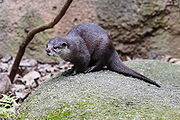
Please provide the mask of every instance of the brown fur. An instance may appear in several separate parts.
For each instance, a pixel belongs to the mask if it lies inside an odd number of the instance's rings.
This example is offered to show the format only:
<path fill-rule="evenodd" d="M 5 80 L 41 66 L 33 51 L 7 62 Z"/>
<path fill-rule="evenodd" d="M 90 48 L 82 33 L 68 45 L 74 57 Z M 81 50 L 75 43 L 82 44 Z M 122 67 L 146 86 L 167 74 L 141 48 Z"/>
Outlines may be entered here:
<path fill-rule="evenodd" d="M 87 23 L 85 24 L 80 24 L 76 26 L 69 32 L 65 38 L 55 37 L 57 38 L 52 38 L 49 42 L 47 46 L 47 54 L 58 55 L 62 54 L 62 49 L 66 48 L 64 47 L 66 44 L 67 51 L 69 48 L 68 55 L 64 55 L 63 57 L 65 56 L 68 58 L 63 58 L 64 60 L 69 61 L 74 64 L 74 68 L 71 72 L 72 76 L 78 73 L 85 73 L 93 71 L 97 71 L 103 69 L 104 66 L 107 66 L 108 69 L 125 75 L 134 77 L 142 80 L 149 83 L 158 86 L 156 87 L 161 87 L 156 82 L 134 71 L 123 64 L 119 57 L 107 32 L 102 28 L 101 27 L 94 24 Z M 53 45 L 54 46 L 59 46 L 59 49 L 54 49 Z"/>

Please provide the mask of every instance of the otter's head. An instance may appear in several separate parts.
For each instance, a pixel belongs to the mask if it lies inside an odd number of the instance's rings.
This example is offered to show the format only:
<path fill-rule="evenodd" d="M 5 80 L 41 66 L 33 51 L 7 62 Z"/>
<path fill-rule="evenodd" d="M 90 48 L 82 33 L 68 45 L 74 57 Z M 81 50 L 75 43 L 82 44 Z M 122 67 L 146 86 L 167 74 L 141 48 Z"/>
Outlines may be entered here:
<path fill-rule="evenodd" d="M 52 56 L 58 56 L 62 57 L 69 52 L 68 46 L 66 40 L 66 39 L 58 37 L 57 37 L 50 39 L 50 40 L 46 47 L 46 51 L 47 55 Z"/>

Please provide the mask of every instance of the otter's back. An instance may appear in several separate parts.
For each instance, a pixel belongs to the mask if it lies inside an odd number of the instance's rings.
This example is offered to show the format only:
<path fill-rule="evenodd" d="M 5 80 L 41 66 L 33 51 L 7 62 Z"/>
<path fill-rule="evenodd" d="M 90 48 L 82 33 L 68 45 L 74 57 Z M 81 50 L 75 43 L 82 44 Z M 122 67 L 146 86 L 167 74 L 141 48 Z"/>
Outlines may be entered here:
<path fill-rule="evenodd" d="M 75 36 L 73 35 L 78 35 L 84 39 L 86 41 L 91 41 L 91 42 L 99 40 L 101 38 L 108 38 L 108 33 L 101 27 L 91 23 L 83 23 L 85 24 L 80 24 L 76 26 L 73 28 L 72 29 L 67 35 L 67 37 L 72 37 L 72 35 Z"/>

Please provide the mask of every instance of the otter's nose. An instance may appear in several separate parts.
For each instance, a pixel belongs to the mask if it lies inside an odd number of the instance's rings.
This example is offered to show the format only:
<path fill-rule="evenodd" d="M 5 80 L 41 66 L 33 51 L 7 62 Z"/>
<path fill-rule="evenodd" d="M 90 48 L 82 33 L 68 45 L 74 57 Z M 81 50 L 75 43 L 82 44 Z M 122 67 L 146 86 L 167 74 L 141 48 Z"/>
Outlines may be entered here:
<path fill-rule="evenodd" d="M 46 53 L 50 53 L 50 50 L 48 49 L 46 49 Z"/>

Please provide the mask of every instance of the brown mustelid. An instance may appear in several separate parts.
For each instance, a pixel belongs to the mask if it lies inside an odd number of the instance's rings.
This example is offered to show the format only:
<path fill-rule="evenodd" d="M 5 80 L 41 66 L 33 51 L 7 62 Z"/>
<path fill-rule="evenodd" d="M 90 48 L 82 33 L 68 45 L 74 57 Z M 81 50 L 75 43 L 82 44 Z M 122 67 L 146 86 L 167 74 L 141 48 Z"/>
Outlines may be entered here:
<path fill-rule="evenodd" d="M 74 75 L 78 73 L 85 73 L 93 71 L 97 71 L 102 70 L 104 66 L 107 66 L 107 69 L 111 70 L 124 75 L 129 76 L 140 79 L 146 82 L 154 85 L 158 87 L 160 87 L 160 85 L 156 83 L 156 82 L 129 68 L 123 64 L 119 57 L 117 52 L 114 47 L 110 37 L 106 31 L 104 29 L 97 25 L 89 23 L 84 23 L 86 24 L 80 24 L 71 29 L 68 34 L 64 38 L 58 37 L 52 38 L 47 45 L 46 51 L 47 55 L 60 56 L 63 60 L 68 61 L 75 65 L 74 66 L 70 74 Z"/>

